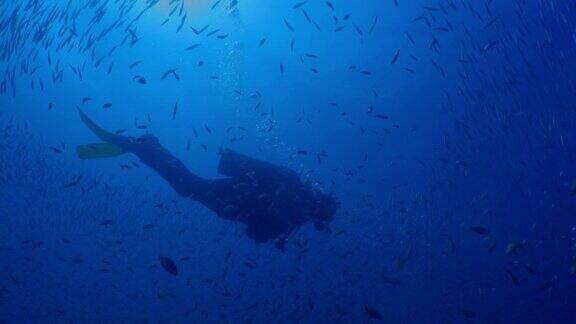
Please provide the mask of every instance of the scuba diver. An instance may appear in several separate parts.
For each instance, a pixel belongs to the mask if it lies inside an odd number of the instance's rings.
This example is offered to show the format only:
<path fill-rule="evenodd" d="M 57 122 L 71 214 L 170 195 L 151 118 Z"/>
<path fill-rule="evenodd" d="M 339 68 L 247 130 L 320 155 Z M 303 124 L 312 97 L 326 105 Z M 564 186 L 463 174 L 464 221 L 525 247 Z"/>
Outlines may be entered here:
<path fill-rule="evenodd" d="M 246 232 L 249 237 L 259 243 L 267 242 L 276 239 L 276 247 L 284 251 L 287 237 L 295 230 L 309 221 L 320 231 L 326 229 L 328 224 L 333 218 L 339 206 L 339 202 L 331 195 L 325 194 L 307 184 L 303 183 L 293 170 L 249 157 L 228 149 L 222 152 L 219 163 L 218 172 L 227 178 L 219 179 L 204 179 L 190 172 L 183 163 L 162 147 L 157 138 L 151 135 L 136 137 L 124 136 L 107 132 L 91 120 L 83 111 L 79 109 L 81 120 L 103 143 L 77 146 L 77 153 L 80 159 L 88 159 L 117 156 L 126 153 L 131 153 L 139 157 L 142 163 L 154 169 L 180 196 L 190 198 L 197 201 L 213 211 L 222 218 L 247 224 Z"/>

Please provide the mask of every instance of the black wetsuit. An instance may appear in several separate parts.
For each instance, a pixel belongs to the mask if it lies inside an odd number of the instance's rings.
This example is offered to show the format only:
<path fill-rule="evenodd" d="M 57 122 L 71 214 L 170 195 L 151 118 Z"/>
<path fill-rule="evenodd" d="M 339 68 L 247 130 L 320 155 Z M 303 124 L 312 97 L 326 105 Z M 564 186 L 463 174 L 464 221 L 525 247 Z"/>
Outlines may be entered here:
<path fill-rule="evenodd" d="M 289 169 L 254 159 L 230 150 L 223 150 L 217 172 L 228 178 L 207 180 L 191 173 L 183 163 L 161 146 L 157 138 L 150 136 L 135 138 L 117 136 L 112 142 L 119 145 L 128 151 L 138 156 L 142 162 L 152 168 L 167 181 L 178 194 L 198 201 L 225 219 L 238 221 L 247 225 L 247 235 L 258 242 L 265 242 L 277 238 L 281 239 L 310 219 L 321 194 L 307 185 L 303 184 L 295 172 Z"/>

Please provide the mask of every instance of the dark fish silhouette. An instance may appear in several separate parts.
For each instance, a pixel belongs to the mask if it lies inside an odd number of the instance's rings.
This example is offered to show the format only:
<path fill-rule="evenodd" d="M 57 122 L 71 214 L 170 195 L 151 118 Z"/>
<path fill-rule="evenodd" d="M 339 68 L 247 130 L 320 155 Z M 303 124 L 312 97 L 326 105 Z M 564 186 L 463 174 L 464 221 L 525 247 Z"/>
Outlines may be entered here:
<path fill-rule="evenodd" d="M 296 9 L 297 9 L 305 5 L 306 3 L 306 1 L 302 1 L 304 2 L 300 2 L 296 4 L 291 8 Z"/>
<path fill-rule="evenodd" d="M 285 19 L 284 20 L 285 25 L 291 32 L 295 32 L 295 30 L 289 22 Z"/>
<path fill-rule="evenodd" d="M 482 226 L 473 226 L 472 225 L 471 230 L 477 234 L 482 235 L 487 235 L 491 232 L 489 230 Z"/>
<path fill-rule="evenodd" d="M 370 27 L 369 30 L 369 34 L 373 34 L 372 33 L 376 27 L 378 23 L 379 18 L 380 17 L 376 16 L 373 21 L 373 22 Z"/>
<path fill-rule="evenodd" d="M 384 319 L 381 313 L 376 309 L 372 307 L 365 305 L 364 304 L 364 309 L 369 318 L 379 321 L 383 321 Z"/>
<path fill-rule="evenodd" d="M 55 147 L 49 146 L 49 150 L 50 149 L 54 152 L 58 154 L 62 154 L 63 152 L 63 150 Z"/>
<path fill-rule="evenodd" d="M 73 181 L 65 185 L 64 188 L 70 188 L 75 186 L 79 184 L 83 177 L 83 174 L 78 175 Z"/>
<path fill-rule="evenodd" d="M 518 286 L 520 282 L 519 281 L 518 277 L 511 271 L 510 270 L 506 270 L 506 272 L 512 282 L 515 286 Z"/>
<path fill-rule="evenodd" d="M 177 101 L 174 107 L 173 106 L 172 116 L 172 120 L 175 120 L 176 118 L 177 113 L 178 109 L 178 103 Z"/>
<path fill-rule="evenodd" d="M 462 316 L 463 316 L 468 319 L 472 319 L 477 317 L 477 313 L 474 311 L 467 309 L 463 309 L 461 312 Z"/>
<path fill-rule="evenodd" d="M 393 57 L 391 61 L 391 65 L 394 65 L 397 61 L 399 57 L 400 53 L 400 50 L 397 50 L 397 51 Z"/>
<path fill-rule="evenodd" d="M 159 256 L 159 260 L 161 265 L 164 269 L 167 272 L 175 276 L 179 275 L 178 274 L 178 270 L 176 265 L 174 261 L 167 257 L 163 256 Z"/>
<path fill-rule="evenodd" d="M 392 286 L 400 286 L 402 282 L 401 281 L 399 278 L 386 275 L 387 274 L 382 274 L 381 277 L 384 283 L 385 283 Z"/>
<path fill-rule="evenodd" d="M 176 80 L 180 80 L 180 78 L 178 74 L 176 73 L 177 69 L 170 69 L 164 73 L 161 77 L 161 80 L 165 80 L 168 75 L 173 75 Z"/>

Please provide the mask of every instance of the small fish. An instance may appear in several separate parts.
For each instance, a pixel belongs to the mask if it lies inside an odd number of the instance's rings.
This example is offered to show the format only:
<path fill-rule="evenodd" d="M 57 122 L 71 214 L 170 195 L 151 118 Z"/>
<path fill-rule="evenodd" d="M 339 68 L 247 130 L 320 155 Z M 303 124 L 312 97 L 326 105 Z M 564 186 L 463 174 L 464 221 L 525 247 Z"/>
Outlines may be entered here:
<path fill-rule="evenodd" d="M 79 184 L 83 177 L 83 174 L 80 174 L 80 175 L 76 177 L 76 179 L 69 183 L 64 186 L 64 188 L 70 188 L 75 186 Z"/>
<path fill-rule="evenodd" d="M 297 9 L 305 5 L 306 3 L 306 1 L 302 1 L 304 2 L 300 2 L 296 4 L 291 8 L 296 9 Z"/>
<path fill-rule="evenodd" d="M 182 28 L 183 27 L 187 17 L 187 15 L 184 15 L 182 18 L 180 23 L 177 29 L 176 33 L 178 33 Z"/>
<path fill-rule="evenodd" d="M 159 256 L 159 260 L 161 265 L 164 269 L 164 270 L 172 275 L 177 276 L 178 274 L 178 270 L 176 265 L 174 261 L 171 259 L 167 257 L 163 256 Z"/>
<path fill-rule="evenodd" d="M 327 6 L 332 10 L 330 11 L 334 11 L 335 10 L 334 5 L 329 1 L 327 1 L 325 2 Z"/>
<path fill-rule="evenodd" d="M 369 318 L 380 321 L 384 321 L 382 320 L 384 319 L 381 313 L 376 309 L 372 307 L 365 305 L 364 304 L 364 309 L 367 314 Z"/>
<path fill-rule="evenodd" d="M 250 261 L 246 261 L 242 263 L 249 268 L 253 269 L 256 268 L 257 264 L 254 262 Z"/>
<path fill-rule="evenodd" d="M 130 63 L 129 69 L 132 69 L 137 66 L 143 61 L 141 60 L 139 61 L 137 61 L 131 64 Z"/>
<path fill-rule="evenodd" d="M 391 61 L 391 65 L 394 65 L 397 61 L 399 57 L 400 53 L 400 50 L 397 50 L 397 51 L 393 57 Z"/>
<path fill-rule="evenodd" d="M 364 35 L 364 33 L 360 27 L 358 25 L 354 24 L 353 23 L 354 28 L 359 35 L 362 36 Z"/>
<path fill-rule="evenodd" d="M 414 259 L 415 255 L 414 251 L 412 246 L 410 246 L 406 254 L 398 259 L 396 266 L 396 270 L 399 271 L 403 269 L 407 263 L 413 259 Z"/>
<path fill-rule="evenodd" d="M 382 274 L 381 277 L 384 283 L 385 283 L 392 286 L 397 286 L 401 285 L 401 280 L 398 278 L 386 275 L 387 274 Z"/>
<path fill-rule="evenodd" d="M 473 226 L 472 225 L 471 230 L 477 234 L 482 235 L 487 235 L 491 232 L 489 230 L 482 226 Z"/>
<path fill-rule="evenodd" d="M 457 249 L 456 250 L 456 245 L 453 239 L 450 238 L 449 240 L 450 246 L 450 254 L 455 254 Z"/>
<path fill-rule="evenodd" d="M 474 311 L 467 309 L 463 309 L 461 312 L 461 313 L 464 317 L 468 319 L 472 319 L 477 317 L 477 313 Z"/>
<path fill-rule="evenodd" d="M 490 50 L 498 45 L 499 45 L 499 41 L 494 41 L 490 43 L 483 48 L 483 54 L 486 55 Z"/>
<path fill-rule="evenodd" d="M 214 30 L 210 32 L 205 36 L 208 37 L 209 37 L 214 35 L 220 31 L 220 29 L 215 29 L 217 30 Z"/>
<path fill-rule="evenodd" d="M 112 104 L 110 103 L 106 103 L 104 104 L 103 104 L 102 108 L 108 108 L 112 107 Z"/>
<path fill-rule="evenodd" d="M 64 152 L 60 149 L 55 147 L 49 146 L 49 150 L 50 149 L 54 152 L 58 154 L 62 154 Z"/>
<path fill-rule="evenodd" d="M 307 303 L 308 305 L 309 310 L 313 310 L 315 306 L 311 297 L 309 295 Z"/>
<path fill-rule="evenodd" d="M 172 120 L 175 120 L 178 109 L 178 103 L 177 101 L 173 109 L 172 114 Z"/>
<path fill-rule="evenodd" d="M 84 99 L 83 97 L 82 104 L 84 104 L 92 100 L 90 97 L 85 97 Z"/>
<path fill-rule="evenodd" d="M 102 221 L 101 220 L 100 225 L 107 227 L 114 224 L 116 222 L 112 219 L 107 219 Z"/>
<path fill-rule="evenodd" d="M 554 276 L 554 278 L 546 281 L 540 286 L 540 290 L 548 290 L 554 288 L 554 287 L 556 284 L 558 278 L 556 277 L 558 276 Z"/>
<path fill-rule="evenodd" d="M 520 282 L 519 281 L 518 277 L 512 272 L 510 270 L 506 270 L 506 272 L 512 282 L 515 286 L 518 286 Z"/>
<path fill-rule="evenodd" d="M 512 254 L 517 256 L 521 250 L 522 249 L 524 248 L 524 242 L 512 242 L 507 245 L 505 253 L 508 255 Z"/>
<path fill-rule="evenodd" d="M 170 69 L 164 73 L 161 77 L 161 80 L 164 80 L 167 76 L 171 74 L 173 75 L 175 79 L 180 80 L 180 78 L 178 74 L 176 73 L 177 69 Z"/>
<path fill-rule="evenodd" d="M 537 270 L 532 266 L 528 264 L 524 264 L 524 268 L 528 274 L 529 273 L 531 275 L 535 275 L 537 274 Z"/>
<path fill-rule="evenodd" d="M 378 23 L 379 18 L 377 15 L 374 19 L 372 24 L 369 29 L 369 34 L 373 34 L 372 33 L 376 27 Z"/>
<path fill-rule="evenodd" d="M 212 5 L 211 10 L 213 10 L 220 4 L 222 0 L 219 0 L 217 1 Z"/>
<path fill-rule="evenodd" d="M 335 31 L 336 33 L 341 31 L 345 29 L 347 26 L 345 25 L 341 25 L 343 26 L 340 26 L 334 29 L 334 33 Z"/>
<path fill-rule="evenodd" d="M 572 197 L 576 197 L 576 180 L 575 180 L 572 186 L 571 191 L 571 195 Z"/>
<path fill-rule="evenodd" d="M 295 32 L 295 30 L 289 22 L 285 19 L 284 20 L 285 25 L 291 32 Z"/>
<path fill-rule="evenodd" d="M 576 275 L 576 259 L 574 259 L 574 260 L 571 267 L 571 273 L 574 275 Z"/>
<path fill-rule="evenodd" d="M 490 240 L 489 244 L 488 249 L 489 252 L 493 252 L 496 248 L 498 246 L 498 242 L 494 240 Z"/>

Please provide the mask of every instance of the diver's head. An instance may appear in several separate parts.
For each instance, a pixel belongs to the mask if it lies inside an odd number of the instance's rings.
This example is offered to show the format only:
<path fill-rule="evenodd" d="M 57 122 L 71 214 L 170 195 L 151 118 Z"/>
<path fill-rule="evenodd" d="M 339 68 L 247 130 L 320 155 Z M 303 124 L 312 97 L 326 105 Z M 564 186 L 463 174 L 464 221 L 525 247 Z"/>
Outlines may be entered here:
<path fill-rule="evenodd" d="M 326 229 L 328 224 L 331 222 L 335 215 L 337 210 L 340 206 L 340 202 L 332 195 L 327 195 L 316 190 L 315 195 L 315 200 L 311 217 L 311 220 L 317 230 L 321 231 Z"/>

